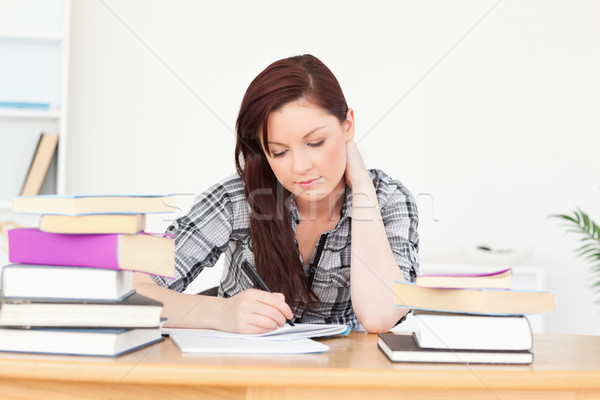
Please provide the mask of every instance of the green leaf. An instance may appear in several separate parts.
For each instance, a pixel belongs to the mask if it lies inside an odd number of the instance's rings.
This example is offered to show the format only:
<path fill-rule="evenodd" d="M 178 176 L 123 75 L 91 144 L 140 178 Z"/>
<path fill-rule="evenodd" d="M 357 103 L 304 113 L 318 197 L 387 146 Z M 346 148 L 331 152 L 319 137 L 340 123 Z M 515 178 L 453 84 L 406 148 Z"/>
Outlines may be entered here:
<path fill-rule="evenodd" d="M 600 241 L 600 226 L 594 223 L 593 228 L 593 236 L 595 239 Z"/>
<path fill-rule="evenodd" d="M 567 215 L 561 214 L 556 214 L 558 215 L 554 215 L 550 216 L 553 217 L 563 219 L 572 222 L 576 224 L 578 224 L 578 220 L 577 222 L 573 217 Z"/>
<path fill-rule="evenodd" d="M 589 254 L 588 254 L 584 256 L 582 255 L 581 257 L 588 260 L 600 260 L 600 252 L 595 252 L 597 253 Z"/>
<path fill-rule="evenodd" d="M 592 252 L 596 252 L 596 254 L 600 254 L 600 249 L 597 248 L 597 247 L 593 247 L 578 253 L 580 257 L 583 257 Z"/>
<path fill-rule="evenodd" d="M 599 241 L 591 237 L 584 237 L 580 239 L 583 242 L 587 242 L 598 243 Z"/>
<path fill-rule="evenodd" d="M 584 240 L 587 238 L 583 238 L 585 239 L 582 239 L 582 243 L 583 241 L 585 244 L 575 250 L 576 251 L 578 252 L 590 247 L 595 247 L 593 246 L 599 245 L 593 241 L 590 243 L 585 243 L 585 242 L 589 240 Z"/>
<path fill-rule="evenodd" d="M 581 212 L 583 224 L 583 227 L 586 232 L 589 232 L 590 222 L 588 215 L 582 212 Z"/>
<path fill-rule="evenodd" d="M 576 223 L 580 225 L 581 225 L 582 221 L 581 222 L 581 217 L 580 213 L 576 212 L 574 212 L 575 217 L 576 219 Z"/>
<path fill-rule="evenodd" d="M 590 272 L 590 283 L 595 292 L 600 293 L 600 226 L 593 221 L 587 214 L 578 207 L 572 213 L 572 215 L 566 214 L 555 214 L 550 216 L 554 218 L 562 219 L 565 223 L 560 225 L 566 229 L 566 234 L 576 234 L 581 245 L 575 250 L 575 254 L 579 257 L 589 262 Z M 600 299 L 596 302 L 600 305 Z"/>

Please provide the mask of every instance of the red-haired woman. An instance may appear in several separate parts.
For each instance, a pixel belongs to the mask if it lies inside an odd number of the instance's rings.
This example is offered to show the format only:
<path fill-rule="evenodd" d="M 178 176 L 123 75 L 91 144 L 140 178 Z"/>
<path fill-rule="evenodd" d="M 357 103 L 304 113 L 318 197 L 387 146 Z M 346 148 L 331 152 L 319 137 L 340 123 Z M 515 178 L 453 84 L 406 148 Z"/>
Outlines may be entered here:
<path fill-rule="evenodd" d="M 379 170 L 367 170 L 354 142 L 355 126 L 353 110 L 348 107 L 337 79 L 321 61 L 309 54 L 275 61 L 252 81 L 243 99 L 236 125 L 237 137 L 235 160 L 238 173 L 223 180 L 198 197 L 187 215 L 177 219 L 166 232 L 175 235 L 176 270 L 174 279 L 136 274 L 135 289 L 164 303 L 165 326 L 211 328 L 233 332 L 262 333 L 284 325 L 287 319 L 302 323 L 339 323 L 370 332 L 385 332 L 402 320 L 408 310 L 393 306 L 392 288 L 394 280 L 414 280 L 418 266 L 417 210 L 413 197 L 402 184 Z M 227 258 L 216 297 L 181 293 L 205 267 L 212 267 L 223 252 Z M 249 266 L 256 270 L 273 293 L 255 289 L 253 282 L 241 266 Z"/>

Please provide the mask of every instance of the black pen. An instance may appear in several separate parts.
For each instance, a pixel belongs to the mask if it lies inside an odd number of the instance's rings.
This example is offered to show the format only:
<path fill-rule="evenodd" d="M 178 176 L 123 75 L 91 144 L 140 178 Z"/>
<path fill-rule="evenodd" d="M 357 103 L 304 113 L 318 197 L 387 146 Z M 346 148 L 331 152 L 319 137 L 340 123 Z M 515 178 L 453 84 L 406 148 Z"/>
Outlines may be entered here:
<path fill-rule="evenodd" d="M 272 293 L 271 291 L 257 273 L 255 269 L 247 262 L 242 262 L 242 268 L 246 274 L 251 280 L 255 286 L 267 292 Z M 286 322 L 291 326 L 295 326 L 291 320 L 287 319 L 286 318 Z"/>

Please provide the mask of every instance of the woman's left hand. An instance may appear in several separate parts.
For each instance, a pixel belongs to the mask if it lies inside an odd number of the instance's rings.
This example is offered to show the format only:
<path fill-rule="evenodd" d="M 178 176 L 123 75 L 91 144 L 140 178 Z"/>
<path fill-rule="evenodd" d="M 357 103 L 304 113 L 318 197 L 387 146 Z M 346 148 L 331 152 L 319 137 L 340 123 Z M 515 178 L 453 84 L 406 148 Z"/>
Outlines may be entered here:
<path fill-rule="evenodd" d="M 372 183 L 361 155 L 354 140 L 352 140 L 346 144 L 346 164 L 345 177 L 346 183 L 351 189 L 355 185 L 361 182 L 367 182 Z"/>

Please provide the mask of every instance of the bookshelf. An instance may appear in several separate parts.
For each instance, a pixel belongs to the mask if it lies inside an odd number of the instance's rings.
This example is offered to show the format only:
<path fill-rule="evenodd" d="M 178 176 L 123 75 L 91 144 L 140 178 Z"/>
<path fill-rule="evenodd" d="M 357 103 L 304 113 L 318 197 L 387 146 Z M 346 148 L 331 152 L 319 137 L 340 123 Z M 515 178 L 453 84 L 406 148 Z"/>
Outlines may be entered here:
<path fill-rule="evenodd" d="M 20 119 L 61 119 L 61 111 L 42 111 L 21 109 L 11 108 L 0 108 L 0 118 L 7 119 L 11 118 Z"/>
<path fill-rule="evenodd" d="M 49 193 L 65 193 L 65 175 L 67 132 L 67 107 L 69 51 L 70 0 L 0 0 L 0 53 L 2 53 L 0 83 L 0 175 L 3 184 L 0 187 L 0 220 L 20 218 L 10 214 L 11 199 L 19 195 L 41 132 L 59 133 L 58 151 L 43 191 Z M 26 106 L 10 107 L 5 103 L 22 103 Z M 26 104 L 47 104 L 46 109 Z"/>
<path fill-rule="evenodd" d="M 50 169 L 41 193 L 64 193 L 67 146 L 67 110 L 70 20 L 71 0 L 0 0 L 0 104 L 0 187 L 0 222 L 12 221 L 23 226 L 36 226 L 38 221 L 38 216 L 12 214 L 11 209 L 12 199 L 19 195 L 41 133 L 59 133 L 59 141 L 57 154 Z M 0 268 L 8 262 L 8 258 L 4 236 L 0 235 Z M 32 107 L 10 107 L 8 103 L 29 103 Z M 33 105 L 47 103 L 47 108 Z"/>

